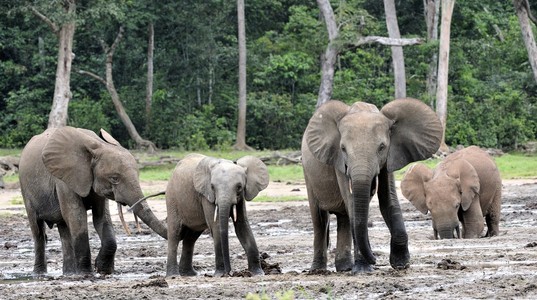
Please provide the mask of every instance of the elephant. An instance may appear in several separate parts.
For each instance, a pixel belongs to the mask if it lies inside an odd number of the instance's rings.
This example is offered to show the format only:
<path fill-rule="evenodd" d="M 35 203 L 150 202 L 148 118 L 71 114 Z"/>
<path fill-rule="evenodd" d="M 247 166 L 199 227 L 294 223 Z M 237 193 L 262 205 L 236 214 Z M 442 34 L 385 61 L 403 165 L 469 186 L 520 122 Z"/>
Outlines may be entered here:
<path fill-rule="evenodd" d="M 459 222 L 462 223 L 462 238 L 475 238 L 480 236 L 484 228 L 483 218 L 485 218 L 487 226 L 487 232 L 485 236 L 496 236 L 499 232 L 499 227 L 501 204 L 501 193 L 502 183 L 499 171 L 495 163 L 486 152 L 475 146 L 471 146 L 450 154 L 433 170 L 420 163 L 413 165 L 406 173 L 401 183 L 401 189 L 404 196 L 423 214 L 431 213 L 435 239 L 442 239 L 461 238 L 461 233 Z"/>
<path fill-rule="evenodd" d="M 114 259 L 117 246 L 108 205 L 108 198 L 124 205 L 131 205 L 144 196 L 138 180 L 139 171 L 136 160 L 128 150 L 124 148 L 106 131 L 101 130 L 101 138 L 91 130 L 66 126 L 64 127 L 47 129 L 43 133 L 33 136 L 21 152 L 19 175 L 22 194 L 34 242 L 35 259 L 33 273 L 37 275 L 47 274 L 47 264 L 45 254 L 46 232 L 45 223 L 50 229 L 56 223 L 61 238 L 63 259 L 63 275 L 92 274 L 91 254 L 88 235 L 87 210 L 92 210 L 93 223 L 101 241 L 101 247 L 95 261 L 95 271 L 102 274 L 111 274 L 114 270 Z M 158 220 L 146 203 L 142 202 L 134 208 L 134 213 L 153 230 L 161 236 L 167 238 L 166 224 Z"/>
<path fill-rule="evenodd" d="M 438 150 L 442 134 L 442 127 L 438 117 L 428 106 L 419 100 L 410 98 L 392 100 L 379 110 L 375 105 L 363 102 L 356 102 L 350 106 L 337 100 L 330 100 L 319 107 L 309 121 L 302 140 L 302 161 L 314 234 L 314 253 L 311 270 L 325 270 L 327 266 L 327 256 L 329 225 L 329 214 L 335 214 L 337 219 L 337 240 L 335 258 L 335 267 L 338 272 L 351 270 L 353 275 L 372 271 L 376 260 L 371 250 L 368 233 L 368 218 L 370 201 L 374 195 L 378 194 L 380 211 L 391 235 L 390 264 L 396 270 L 408 268 L 410 256 L 408 249 L 408 239 L 397 195 L 393 172 L 412 162 L 430 157 Z M 354 262 L 351 252 L 352 248 L 351 241 L 354 246 Z"/>
<path fill-rule="evenodd" d="M 168 229 L 167 276 L 179 275 L 184 276 L 193 276 L 197 274 L 192 265 L 192 260 L 194 244 L 204 230 L 208 228 L 213 238 L 215 253 L 215 269 L 214 276 L 227 276 L 231 270 L 229 253 L 228 232 L 228 219 L 232 217 L 236 234 L 247 255 L 249 271 L 254 275 L 264 275 L 260 262 L 259 252 L 247 218 L 245 201 L 250 201 L 256 197 L 258 193 L 267 187 L 269 182 L 269 176 L 265 164 L 257 158 L 252 156 L 245 156 L 234 162 L 193 153 L 188 155 L 178 163 L 166 188 L 167 221 Z M 183 240 L 182 250 L 179 265 L 177 261 L 178 243 Z"/>

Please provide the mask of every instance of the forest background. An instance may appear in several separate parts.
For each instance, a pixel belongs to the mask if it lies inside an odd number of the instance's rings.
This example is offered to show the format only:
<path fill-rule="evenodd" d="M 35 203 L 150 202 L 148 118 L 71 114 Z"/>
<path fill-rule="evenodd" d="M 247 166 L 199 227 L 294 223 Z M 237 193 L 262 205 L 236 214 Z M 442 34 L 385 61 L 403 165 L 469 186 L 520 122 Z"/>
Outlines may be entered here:
<path fill-rule="evenodd" d="M 105 129 L 124 145 L 133 148 L 135 144 L 117 114 L 106 86 L 83 71 L 104 77 L 107 56 L 102 45 L 112 45 L 121 29 L 123 36 L 114 53 L 113 73 L 114 83 L 124 108 L 140 134 L 161 149 L 202 150 L 229 150 L 235 141 L 237 125 L 238 80 L 237 9 L 235 1 L 154 1 L 132 0 L 124 1 L 78 0 L 71 85 L 72 98 L 69 105 L 68 125 L 94 130 Z M 512 150 L 529 140 L 537 139 L 537 86 L 532 74 L 516 13 L 512 1 L 476 0 L 456 0 L 451 27 L 448 112 L 445 140 L 448 145 L 474 145 Z M 247 90 L 246 143 L 256 149 L 299 149 L 304 129 L 315 108 L 321 75 L 321 58 L 327 44 L 328 36 L 316 2 L 301 0 L 247 0 L 245 4 L 247 51 Z M 31 2 L 0 0 L 0 148 L 21 148 L 34 135 L 46 129 L 53 96 L 58 49 L 58 39 L 46 24 L 29 10 Z M 394 98 L 393 68 L 390 47 L 375 43 L 358 45 L 354 41 L 363 36 L 388 36 L 383 2 L 376 0 L 331 1 L 339 26 L 341 47 L 336 65 L 332 98 L 346 102 L 365 101 L 381 107 Z M 433 41 L 404 47 L 407 96 L 421 99 L 435 108 L 435 99 L 428 94 L 426 84 L 431 58 L 438 50 L 438 42 Z M 401 37 L 427 37 L 423 0 L 395 1 Z M 150 112 L 146 108 L 149 27 L 154 33 L 153 90 Z M 528 1 L 532 7 L 537 7 L 537 1 Z"/>

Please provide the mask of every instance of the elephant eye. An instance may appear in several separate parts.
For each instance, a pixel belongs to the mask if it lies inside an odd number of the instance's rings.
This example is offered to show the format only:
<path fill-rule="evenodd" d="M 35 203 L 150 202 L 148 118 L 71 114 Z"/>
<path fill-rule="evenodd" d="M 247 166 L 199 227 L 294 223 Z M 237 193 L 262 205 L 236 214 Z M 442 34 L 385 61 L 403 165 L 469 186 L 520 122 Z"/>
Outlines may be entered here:
<path fill-rule="evenodd" d="M 383 143 L 382 143 L 379 145 L 378 152 L 382 152 L 386 147 L 387 146 Z"/>
<path fill-rule="evenodd" d="M 243 190 L 242 186 L 239 184 L 238 186 L 237 184 L 236 190 L 237 194 L 241 194 Z"/>
<path fill-rule="evenodd" d="M 346 147 L 343 145 L 340 146 L 342 152 L 346 153 Z"/>
<path fill-rule="evenodd" d="M 109 179 L 110 182 L 115 185 L 118 184 L 119 184 L 119 177 L 117 176 L 110 176 Z"/>

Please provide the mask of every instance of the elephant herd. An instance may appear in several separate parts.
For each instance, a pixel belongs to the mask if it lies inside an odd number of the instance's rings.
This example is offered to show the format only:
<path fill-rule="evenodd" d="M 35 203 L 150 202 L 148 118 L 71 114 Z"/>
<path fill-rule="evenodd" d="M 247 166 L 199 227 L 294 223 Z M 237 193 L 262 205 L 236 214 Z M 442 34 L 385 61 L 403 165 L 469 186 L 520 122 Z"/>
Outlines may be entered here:
<path fill-rule="evenodd" d="M 154 231 L 168 241 L 166 274 L 188 276 L 196 275 L 192 263 L 195 242 L 207 228 L 214 241 L 215 258 L 215 276 L 227 276 L 231 270 L 229 254 L 228 228 L 231 217 L 238 238 L 246 253 L 249 271 L 254 275 L 262 275 L 259 252 L 247 217 L 245 201 L 253 200 L 270 183 L 267 168 L 259 158 L 248 156 L 232 161 L 195 154 L 188 155 L 177 164 L 166 189 L 167 222 L 158 221 L 145 200 L 138 179 L 139 172 L 135 158 L 103 129 L 99 134 L 82 128 L 64 127 L 48 130 L 32 138 L 22 151 L 19 168 L 21 189 L 34 242 L 35 259 L 33 273 L 38 276 L 47 273 L 45 252 L 46 228 L 56 224 L 61 238 L 64 274 L 113 273 L 117 245 L 108 206 L 108 198 L 120 204 L 131 206 L 135 214 Z M 380 109 L 370 103 L 358 102 L 351 105 L 332 100 L 319 107 L 309 121 L 302 140 L 302 162 L 313 227 L 313 261 L 310 270 L 322 270 L 327 268 L 329 214 L 335 214 L 337 219 L 337 240 L 335 252 L 336 271 L 350 271 L 354 274 L 371 271 L 375 261 L 368 238 L 368 216 L 370 200 L 377 193 L 381 213 L 390 233 L 390 264 L 395 270 L 409 267 L 408 237 L 397 195 L 393 172 L 412 162 L 429 158 L 438 150 L 442 136 L 442 125 L 434 112 L 420 100 L 407 98 L 392 101 Z M 423 214 L 431 213 L 435 238 L 467 238 L 480 237 L 486 218 L 487 236 L 497 235 L 500 216 L 501 180 L 496 166 L 486 153 L 476 147 L 470 147 L 450 155 L 432 171 L 422 164 L 412 165 L 400 184 L 403 195 Z M 90 208 L 101 245 L 93 267 L 89 245 L 87 213 Z M 177 260 L 180 240 L 182 244 L 179 264 Z"/>

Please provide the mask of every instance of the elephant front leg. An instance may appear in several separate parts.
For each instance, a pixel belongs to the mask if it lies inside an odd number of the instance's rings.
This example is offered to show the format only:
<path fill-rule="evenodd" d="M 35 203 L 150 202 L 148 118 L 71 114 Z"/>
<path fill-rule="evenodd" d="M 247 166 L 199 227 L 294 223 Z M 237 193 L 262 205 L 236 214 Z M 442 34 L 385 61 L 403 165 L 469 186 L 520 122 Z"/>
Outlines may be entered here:
<path fill-rule="evenodd" d="M 99 199 L 94 201 L 94 205 L 92 210 L 93 214 L 93 223 L 101 241 L 101 248 L 95 261 L 95 268 L 98 273 L 103 274 L 111 274 L 114 270 L 114 265 L 115 255 L 117 248 L 117 244 L 115 238 L 115 233 L 113 228 L 108 205 L 108 200 L 104 199 Z"/>
<path fill-rule="evenodd" d="M 57 225 L 61 240 L 62 245 L 63 263 L 63 274 L 67 275 L 76 274 L 76 258 L 73 247 L 72 243 L 72 239 L 68 226 L 63 222 L 57 223 Z"/>
<path fill-rule="evenodd" d="M 238 238 L 241 244 L 247 255 L 248 264 L 248 268 L 252 275 L 264 275 L 264 272 L 261 266 L 259 251 L 254 237 L 247 218 L 245 208 L 245 203 L 237 205 L 237 213 L 238 215 L 237 220 L 234 224 L 235 230 Z"/>
<path fill-rule="evenodd" d="M 401 209 L 398 201 L 393 173 L 388 173 L 384 168 L 378 176 L 379 184 L 378 192 L 379 204 L 382 216 L 390 231 L 391 236 L 390 263 L 393 268 L 398 270 L 405 269 L 409 267 L 410 256 L 408 248 L 408 238 Z"/>
<path fill-rule="evenodd" d="M 353 259 L 351 250 L 352 238 L 350 225 L 350 221 L 348 215 L 337 214 L 337 239 L 336 252 L 335 263 L 336 271 L 341 272 L 348 271 L 352 269 L 353 265 Z"/>

